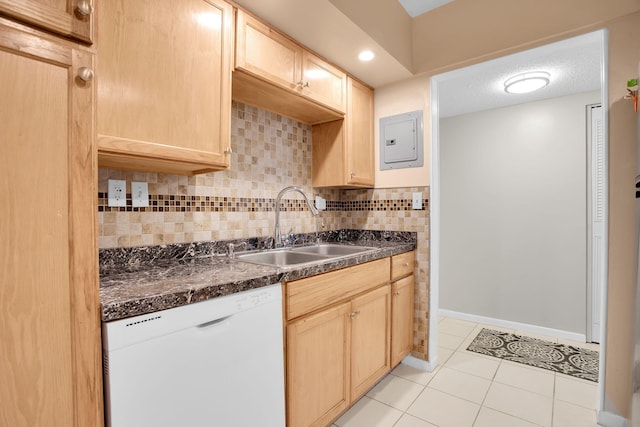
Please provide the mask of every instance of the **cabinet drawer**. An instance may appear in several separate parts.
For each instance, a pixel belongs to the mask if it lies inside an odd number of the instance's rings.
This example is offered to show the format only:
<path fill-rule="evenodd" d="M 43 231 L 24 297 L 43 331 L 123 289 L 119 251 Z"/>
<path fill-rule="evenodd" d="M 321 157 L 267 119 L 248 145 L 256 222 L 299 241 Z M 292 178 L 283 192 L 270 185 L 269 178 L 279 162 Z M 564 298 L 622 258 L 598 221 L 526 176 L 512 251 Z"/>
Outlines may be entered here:
<path fill-rule="evenodd" d="M 394 280 L 403 276 L 413 273 L 415 264 L 415 251 L 411 251 L 391 257 L 391 279 Z"/>
<path fill-rule="evenodd" d="M 0 15 L 6 15 L 29 24 L 49 30 L 57 34 L 70 37 L 83 42 L 92 43 L 93 39 L 94 16 L 93 9 L 97 1 L 90 1 L 83 7 L 78 6 L 80 2 L 65 0 L 0 0 Z"/>
<path fill-rule="evenodd" d="M 390 257 L 374 261 L 286 283 L 285 287 L 287 311 L 286 315 L 288 320 L 295 318 L 333 303 L 343 300 L 377 286 L 388 282 L 390 278 Z"/>

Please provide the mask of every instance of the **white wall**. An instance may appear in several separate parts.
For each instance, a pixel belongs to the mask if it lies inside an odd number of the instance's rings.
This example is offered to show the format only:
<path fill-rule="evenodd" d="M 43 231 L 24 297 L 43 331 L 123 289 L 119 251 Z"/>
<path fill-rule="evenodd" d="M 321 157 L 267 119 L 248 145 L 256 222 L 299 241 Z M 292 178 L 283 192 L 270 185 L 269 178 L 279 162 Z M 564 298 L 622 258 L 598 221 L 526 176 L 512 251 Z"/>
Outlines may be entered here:
<path fill-rule="evenodd" d="M 440 308 L 454 311 L 582 334 L 586 332 L 586 105 L 599 102 L 599 91 L 443 119 L 440 124 L 441 174 L 441 235 Z"/>

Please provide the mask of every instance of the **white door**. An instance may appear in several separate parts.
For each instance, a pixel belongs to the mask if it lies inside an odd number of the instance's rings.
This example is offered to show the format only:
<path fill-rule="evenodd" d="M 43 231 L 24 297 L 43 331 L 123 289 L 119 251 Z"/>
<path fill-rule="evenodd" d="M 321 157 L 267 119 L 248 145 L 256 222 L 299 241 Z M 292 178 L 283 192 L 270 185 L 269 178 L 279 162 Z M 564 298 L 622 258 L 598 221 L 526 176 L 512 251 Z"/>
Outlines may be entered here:
<path fill-rule="evenodd" d="M 589 176 L 589 234 L 588 238 L 589 246 L 589 252 L 588 267 L 591 273 L 587 275 L 589 282 L 589 294 L 587 300 L 589 301 L 588 316 L 587 341 L 600 342 L 600 335 L 602 311 L 602 294 L 606 277 L 606 238 L 607 220 L 606 216 L 607 186 L 606 178 L 607 174 L 606 157 L 606 149 L 603 128 L 604 124 L 603 110 L 600 104 L 588 106 L 588 114 L 590 118 L 588 139 L 589 154 L 591 158 Z"/>

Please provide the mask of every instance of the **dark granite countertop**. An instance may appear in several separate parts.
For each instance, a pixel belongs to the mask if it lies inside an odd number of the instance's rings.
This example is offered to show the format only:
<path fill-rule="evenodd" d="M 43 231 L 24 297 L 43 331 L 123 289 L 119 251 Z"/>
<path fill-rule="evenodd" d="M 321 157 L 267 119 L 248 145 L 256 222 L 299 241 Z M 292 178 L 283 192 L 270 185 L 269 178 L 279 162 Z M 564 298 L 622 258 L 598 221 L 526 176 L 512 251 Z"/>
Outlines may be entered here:
<path fill-rule="evenodd" d="M 277 283 L 298 279 L 406 252 L 416 248 L 415 233 L 370 232 L 366 234 L 359 232 L 354 235 L 347 233 L 349 238 L 333 239 L 329 236 L 325 236 L 324 242 L 375 247 L 376 250 L 350 256 L 330 259 L 322 262 L 284 269 L 244 262 L 237 258 L 230 258 L 220 254 L 220 248 L 226 246 L 219 242 L 204 244 L 170 245 L 155 247 L 126 248 L 101 251 L 100 268 L 101 273 L 100 288 L 102 321 L 110 321 L 150 313 Z M 259 244 L 247 240 L 249 249 L 260 248 Z"/>

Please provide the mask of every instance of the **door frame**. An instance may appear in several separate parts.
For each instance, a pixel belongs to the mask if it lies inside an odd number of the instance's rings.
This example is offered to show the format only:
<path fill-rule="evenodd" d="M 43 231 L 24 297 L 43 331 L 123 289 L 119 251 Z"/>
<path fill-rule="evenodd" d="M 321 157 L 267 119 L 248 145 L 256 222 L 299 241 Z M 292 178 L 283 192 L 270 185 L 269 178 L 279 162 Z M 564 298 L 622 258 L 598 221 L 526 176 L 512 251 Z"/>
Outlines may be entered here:
<path fill-rule="evenodd" d="M 434 368 L 438 365 L 438 337 L 439 305 L 440 267 L 440 161 L 439 116 L 439 84 L 465 73 L 464 68 L 432 76 L 430 80 L 430 127 L 431 131 L 430 140 L 430 248 L 430 277 L 429 326 L 429 341 L 428 345 L 429 365 Z M 606 345 L 607 294 L 608 284 L 608 227 L 604 226 L 604 243 L 605 253 L 599 258 L 600 264 L 597 266 L 604 278 L 602 283 L 601 296 L 600 350 L 598 392 L 598 413 L 604 409 L 604 397 Z M 601 41 L 601 96 L 600 103 L 603 109 L 604 163 L 605 189 L 608 189 L 608 145 L 608 33 L 606 29 L 600 29 L 590 34 L 597 34 Z M 605 221 L 608 226 L 608 198 L 604 198 Z M 589 269 L 586 274 L 590 282 L 594 269 Z M 591 198 L 591 205 L 588 209 L 594 210 L 596 201 Z M 588 164 L 587 169 L 590 175 L 592 166 Z M 589 234 L 592 231 L 589 222 Z"/>

